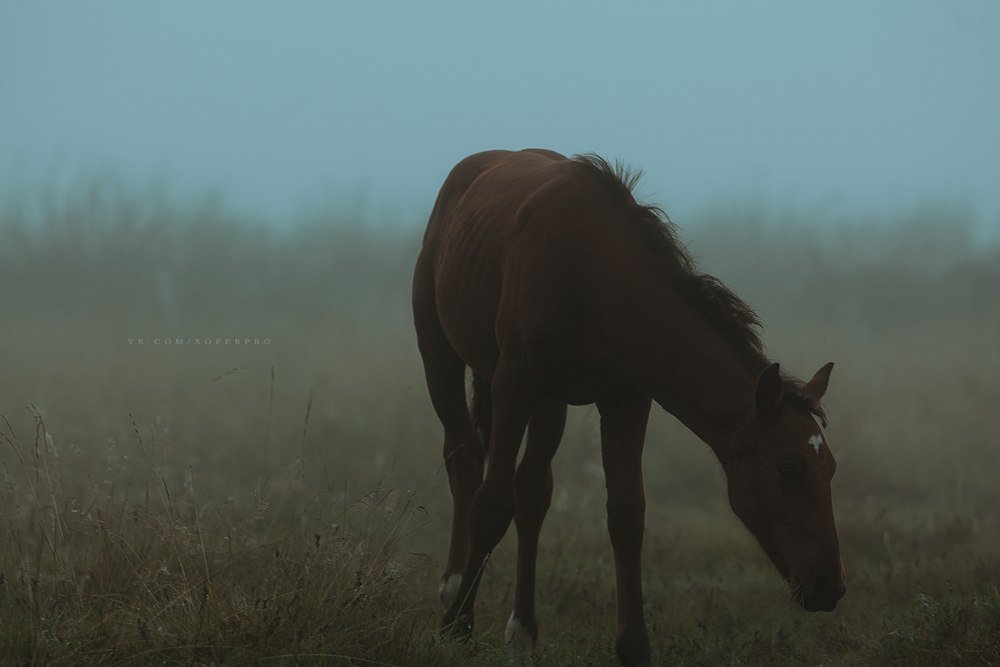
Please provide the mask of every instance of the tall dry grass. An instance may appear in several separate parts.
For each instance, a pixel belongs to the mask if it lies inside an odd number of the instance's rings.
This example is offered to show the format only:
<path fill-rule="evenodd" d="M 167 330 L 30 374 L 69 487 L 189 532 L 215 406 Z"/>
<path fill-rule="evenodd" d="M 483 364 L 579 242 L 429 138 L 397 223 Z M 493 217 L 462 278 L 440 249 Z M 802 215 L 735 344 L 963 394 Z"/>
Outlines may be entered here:
<path fill-rule="evenodd" d="M 512 536 L 504 540 L 483 586 L 476 643 L 443 645 L 434 639 L 438 613 L 434 581 L 443 558 L 450 507 L 440 456 L 441 433 L 427 399 L 410 324 L 409 280 L 421 223 L 377 226 L 332 215 L 280 231 L 234 219 L 212 200 L 185 205 L 159 193 L 134 193 L 102 182 L 59 198 L 9 201 L 0 214 L 0 523 L 0 659 L 6 662 L 240 662 L 256 660 L 407 664 L 503 663 L 499 640 L 512 595 Z M 1000 394 L 1000 249 L 977 246 L 960 209 L 919 209 L 893 220 L 810 220 L 743 209 L 709 211 L 681 225 L 704 269 L 716 273 L 760 311 L 770 354 L 803 376 L 831 359 L 837 363 L 829 395 L 830 440 L 840 463 L 834 489 L 851 589 L 835 616 L 805 616 L 786 603 L 777 578 L 725 506 L 723 479 L 709 451 L 665 413 L 653 416 L 645 463 L 650 508 L 646 558 L 647 603 L 656 654 L 677 663 L 829 662 L 834 664 L 1000 662 L 1000 537 L 996 408 Z M 539 612 L 543 636 L 540 664 L 611 664 L 614 615 L 610 551 L 606 544 L 596 415 L 575 408 L 556 466 L 556 497 L 542 540 Z"/>

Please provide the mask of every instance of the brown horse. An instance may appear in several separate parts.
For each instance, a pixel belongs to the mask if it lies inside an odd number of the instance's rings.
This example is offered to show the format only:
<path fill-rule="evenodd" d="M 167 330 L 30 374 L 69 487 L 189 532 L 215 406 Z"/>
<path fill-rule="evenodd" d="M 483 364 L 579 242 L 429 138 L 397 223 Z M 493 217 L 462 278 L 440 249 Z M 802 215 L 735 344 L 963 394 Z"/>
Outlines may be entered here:
<path fill-rule="evenodd" d="M 446 610 L 443 631 L 454 634 L 471 633 L 475 595 L 487 559 L 514 519 L 519 541 L 514 605 L 505 636 L 511 651 L 528 653 L 538 639 L 533 596 L 538 537 L 552 494 L 551 461 L 562 436 L 567 405 L 597 404 L 601 419 L 601 448 L 607 488 L 607 521 L 615 559 L 618 607 L 617 655 L 625 665 L 648 665 L 651 653 L 643 615 L 640 562 L 645 503 L 640 459 L 652 400 L 679 419 L 713 449 L 727 476 L 730 504 L 792 588 L 793 596 L 807 610 L 832 610 L 846 590 L 829 487 L 836 465 L 818 423 L 826 421 L 820 402 L 833 364 L 824 365 L 807 384 L 785 375 L 764 356 L 756 314 L 714 277 L 699 273 L 661 210 L 636 203 L 631 193 L 636 178 L 593 155 L 569 159 L 552 151 L 533 150 L 480 152 L 458 163 L 445 181 L 431 215 L 414 275 L 413 304 L 417 336 L 432 404 L 444 428 L 444 455 L 454 506 L 450 551 L 440 590 Z M 466 404 L 465 367 L 473 373 L 473 410 Z M 527 441 L 520 465 L 517 459 L 526 429 Z"/>

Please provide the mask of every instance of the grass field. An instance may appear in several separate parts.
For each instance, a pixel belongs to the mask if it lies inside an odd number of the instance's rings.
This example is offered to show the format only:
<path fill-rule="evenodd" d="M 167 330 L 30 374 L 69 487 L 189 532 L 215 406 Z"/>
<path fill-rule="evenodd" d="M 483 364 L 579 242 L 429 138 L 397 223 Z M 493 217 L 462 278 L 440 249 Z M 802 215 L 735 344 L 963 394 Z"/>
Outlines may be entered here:
<path fill-rule="evenodd" d="M 233 218 L 211 202 L 183 206 L 156 194 L 131 194 L 104 184 L 28 206 L 10 203 L 0 215 L 0 664 L 269 663 L 283 664 L 504 665 L 502 633 L 512 600 L 514 539 L 509 533 L 494 556 L 481 587 L 474 640 L 463 644 L 438 641 L 437 583 L 447 545 L 450 499 L 440 457 L 442 432 L 430 408 L 410 323 L 409 280 L 421 229 L 362 225 L 332 216 L 279 234 Z M 773 569 L 727 507 L 723 477 L 709 449 L 661 410 L 653 416 L 644 459 L 649 507 L 644 555 L 647 618 L 656 664 L 1000 665 L 1000 249 L 975 246 L 960 210 L 916 210 L 892 220 L 826 220 L 808 227 L 794 212 L 715 211 L 681 223 L 700 262 L 760 310 L 770 354 L 793 372 L 808 376 L 827 360 L 837 362 L 826 401 L 831 420 L 827 435 L 840 463 L 833 489 L 849 591 L 834 614 L 806 614 L 793 605 Z M 575 408 L 555 465 L 556 491 L 539 552 L 539 665 L 614 665 L 614 571 L 605 527 L 596 410 Z"/>

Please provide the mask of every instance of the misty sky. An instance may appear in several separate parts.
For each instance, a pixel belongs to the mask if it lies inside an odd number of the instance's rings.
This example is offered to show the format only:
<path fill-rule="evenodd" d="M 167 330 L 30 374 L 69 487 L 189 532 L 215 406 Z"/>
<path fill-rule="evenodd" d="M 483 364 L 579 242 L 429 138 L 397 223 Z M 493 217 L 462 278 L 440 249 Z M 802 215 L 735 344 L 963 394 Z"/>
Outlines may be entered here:
<path fill-rule="evenodd" d="M 1000 4 L 997 0 L 798 2 L 379 2 L 119 1 L 57 2 L 0 0 L 0 187 L 8 192 L 110 171 L 138 187 L 163 181 L 181 197 L 217 189 L 231 209 L 280 222 L 310 210 L 349 209 L 361 201 L 373 216 L 395 213 L 416 220 L 428 212 L 442 178 L 458 159 L 479 149 L 542 146 L 568 153 L 595 151 L 645 169 L 643 192 L 679 219 L 714 203 L 754 202 L 836 215 L 860 211 L 909 211 L 923 203 L 941 201 L 972 206 L 981 223 L 1000 229 Z"/>

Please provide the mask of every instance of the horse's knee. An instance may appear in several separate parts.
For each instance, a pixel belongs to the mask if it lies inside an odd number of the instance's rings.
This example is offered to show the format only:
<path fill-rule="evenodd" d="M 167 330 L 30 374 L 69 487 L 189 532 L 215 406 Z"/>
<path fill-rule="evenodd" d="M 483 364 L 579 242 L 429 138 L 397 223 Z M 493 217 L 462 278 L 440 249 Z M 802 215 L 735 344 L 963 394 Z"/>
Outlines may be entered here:
<path fill-rule="evenodd" d="M 628 503 L 616 504 L 609 503 L 607 507 L 607 518 L 609 534 L 613 545 L 616 549 L 641 544 L 644 532 L 644 520 L 645 502 L 640 499 Z"/>
<path fill-rule="evenodd" d="M 446 437 L 443 455 L 445 465 L 449 478 L 449 483 L 453 493 L 464 491 L 472 492 L 479 486 L 483 475 L 485 457 L 482 451 L 482 445 L 474 438 L 455 439 Z"/>
<path fill-rule="evenodd" d="M 547 502 L 547 497 L 551 496 L 553 482 L 551 468 L 549 464 L 537 464 L 526 459 L 518 466 L 515 476 L 514 484 L 518 499 L 529 496 L 534 501 L 540 501 Z"/>
<path fill-rule="evenodd" d="M 473 540 L 480 540 L 487 550 L 491 550 L 502 537 L 508 527 L 514 512 L 515 498 L 513 488 L 505 489 L 484 483 L 475 494 L 470 524 L 473 529 Z"/>
<path fill-rule="evenodd" d="M 518 469 L 515 479 L 515 519 L 518 524 L 519 528 L 540 525 L 550 506 L 553 486 L 551 471 L 547 466 L 541 470 L 528 468 L 522 465 Z"/>
<path fill-rule="evenodd" d="M 476 493 L 474 501 L 474 510 L 479 518 L 485 519 L 511 517 L 515 506 L 515 496 L 513 488 L 502 488 L 492 484 L 487 479 Z"/>

